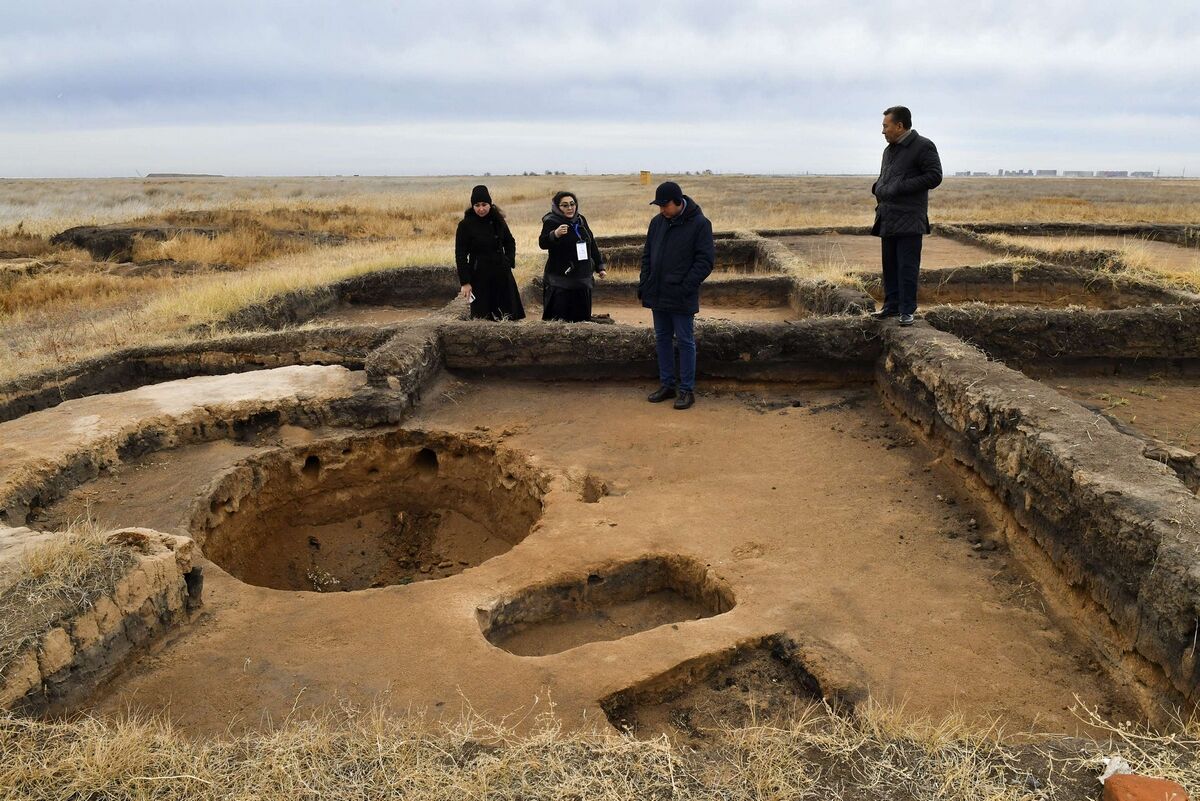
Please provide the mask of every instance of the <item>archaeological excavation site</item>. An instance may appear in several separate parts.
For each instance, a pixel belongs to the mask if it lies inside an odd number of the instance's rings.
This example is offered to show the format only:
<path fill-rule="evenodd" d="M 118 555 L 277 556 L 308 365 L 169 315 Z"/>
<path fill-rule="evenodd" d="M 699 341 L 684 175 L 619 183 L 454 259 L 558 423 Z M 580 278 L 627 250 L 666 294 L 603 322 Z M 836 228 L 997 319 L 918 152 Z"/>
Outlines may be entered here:
<path fill-rule="evenodd" d="M 200 740 L 263 730 L 349 707 L 418 716 L 428 728 L 474 716 L 530 732 L 551 711 L 558 727 L 704 754 L 738 732 L 812 715 L 851 719 L 883 704 L 917 718 L 981 721 L 1067 749 L 1108 720 L 1171 731 L 1200 701 L 1200 296 L 1123 270 L 1109 242 L 1135 236 L 1164 261 L 1196 259 L 1200 230 L 1190 226 L 939 225 L 925 243 L 919 322 L 909 329 L 866 316 L 880 303 L 878 240 L 855 227 L 718 232 L 716 268 L 701 292 L 698 404 L 684 413 L 644 400 L 657 383 L 651 314 L 636 301 L 641 238 L 602 238 L 609 276 L 595 287 L 592 323 L 540 322 L 541 278 L 523 285 L 528 321 L 471 322 L 452 265 L 386 269 L 271 297 L 224 319 L 218 335 L 194 343 L 134 348 L 25 377 L 0 388 L 0 706 L 17 719 L 155 717 Z M 79 593 L 39 594 L 35 555 L 87 542 L 104 553 Z M 75 231 L 77 247 L 117 248 L 110 231 Z M 1045 762 L 1009 764 L 1014 782 L 1037 781 Z M 847 281 L 809 275 L 811 264 L 840 266 Z"/>

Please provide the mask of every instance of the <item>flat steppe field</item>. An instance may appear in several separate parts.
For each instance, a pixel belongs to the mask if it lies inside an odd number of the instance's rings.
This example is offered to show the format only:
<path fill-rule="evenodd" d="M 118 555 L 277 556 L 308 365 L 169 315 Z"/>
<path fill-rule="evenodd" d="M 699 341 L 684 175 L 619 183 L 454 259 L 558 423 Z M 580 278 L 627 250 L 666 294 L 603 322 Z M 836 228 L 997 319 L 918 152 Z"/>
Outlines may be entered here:
<path fill-rule="evenodd" d="M 569 176 L 442 177 L 178 178 L 81 180 L 0 180 L 0 382 L 125 347 L 206 338 L 230 312 L 280 293 L 387 267 L 453 263 L 453 234 L 475 183 L 485 182 L 507 215 L 518 244 L 518 268 L 522 279 L 539 272 L 543 259 L 535 240 L 553 192 L 566 188 L 578 194 L 583 212 L 599 236 L 642 233 L 654 210 L 647 205 L 657 181 L 673 177 L 702 206 L 717 230 L 869 225 L 872 219 L 871 177 L 679 176 L 654 175 L 651 186 L 641 186 L 637 176 Z M 1155 223 L 1187 224 L 1200 220 L 1200 182 L 1180 180 L 949 178 L 931 196 L 931 219 L 936 223 L 1005 222 Z M 49 242 L 54 234 L 77 225 L 118 225 L 170 229 L 165 240 L 138 239 L 131 264 L 97 261 L 85 250 Z"/>

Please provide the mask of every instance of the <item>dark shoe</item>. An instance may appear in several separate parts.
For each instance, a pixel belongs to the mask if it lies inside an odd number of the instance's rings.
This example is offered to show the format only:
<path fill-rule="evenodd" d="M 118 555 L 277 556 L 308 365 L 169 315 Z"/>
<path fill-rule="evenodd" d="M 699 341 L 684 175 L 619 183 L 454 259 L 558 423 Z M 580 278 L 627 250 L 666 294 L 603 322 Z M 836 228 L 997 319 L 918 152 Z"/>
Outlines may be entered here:
<path fill-rule="evenodd" d="M 674 404 L 674 409 L 681 410 L 689 408 L 694 404 L 694 392 L 686 390 L 680 390 Z"/>
<path fill-rule="evenodd" d="M 915 321 L 914 314 L 901 314 L 899 321 L 899 326 L 904 327 L 908 327 L 913 325 Z"/>
<path fill-rule="evenodd" d="M 676 391 L 674 387 L 660 386 L 660 388 L 647 396 L 647 400 L 652 403 L 659 403 L 665 400 L 676 397 Z"/>
<path fill-rule="evenodd" d="M 876 320 L 882 320 L 897 316 L 899 316 L 899 312 L 893 309 L 889 309 L 885 307 L 877 311 L 870 313 L 869 317 Z"/>

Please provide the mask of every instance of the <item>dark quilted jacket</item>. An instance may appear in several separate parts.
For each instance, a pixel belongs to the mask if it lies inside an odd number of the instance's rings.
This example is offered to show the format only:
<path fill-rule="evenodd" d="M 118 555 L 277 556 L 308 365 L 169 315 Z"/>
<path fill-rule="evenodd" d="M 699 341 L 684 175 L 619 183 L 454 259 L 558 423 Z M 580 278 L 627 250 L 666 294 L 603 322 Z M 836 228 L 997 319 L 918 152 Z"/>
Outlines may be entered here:
<path fill-rule="evenodd" d="M 903 142 L 889 145 L 885 148 L 879 177 L 871 189 L 877 200 L 875 221 L 871 232 L 877 236 L 893 236 L 929 233 L 928 206 L 928 192 L 942 182 L 942 169 L 935 143 L 913 131 Z"/>
<path fill-rule="evenodd" d="M 705 217 L 699 205 L 685 194 L 686 207 L 676 217 L 669 220 L 657 214 L 650 223 L 643 253 L 638 295 L 644 307 L 681 314 L 697 314 L 699 310 L 699 292 L 701 283 L 708 277 L 714 267 L 715 251 L 711 222 Z"/>

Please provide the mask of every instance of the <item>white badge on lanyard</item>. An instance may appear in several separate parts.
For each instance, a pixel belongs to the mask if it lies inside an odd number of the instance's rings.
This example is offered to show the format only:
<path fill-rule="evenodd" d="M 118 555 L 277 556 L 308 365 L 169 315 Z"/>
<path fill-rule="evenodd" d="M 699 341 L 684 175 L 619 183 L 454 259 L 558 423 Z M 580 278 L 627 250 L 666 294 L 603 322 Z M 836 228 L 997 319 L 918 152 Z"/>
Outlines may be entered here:
<path fill-rule="evenodd" d="M 588 251 L 586 242 L 579 242 L 576 244 L 577 250 L 577 261 L 588 261 Z"/>

